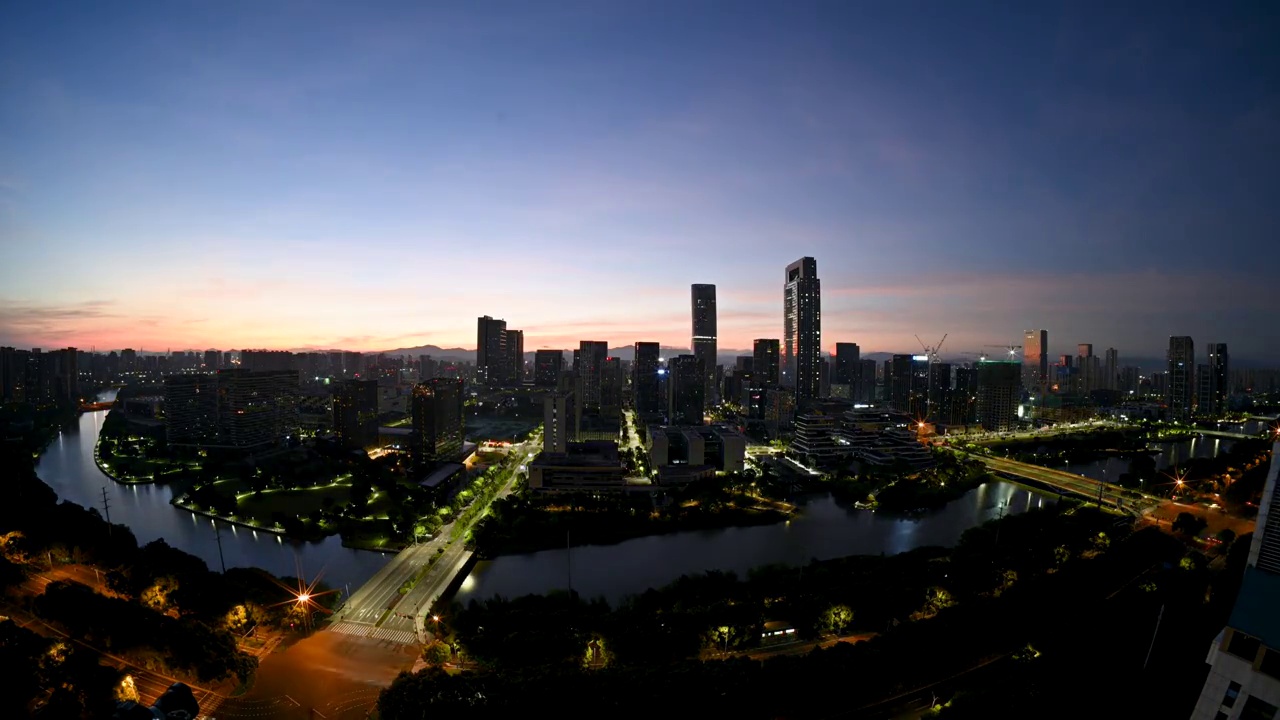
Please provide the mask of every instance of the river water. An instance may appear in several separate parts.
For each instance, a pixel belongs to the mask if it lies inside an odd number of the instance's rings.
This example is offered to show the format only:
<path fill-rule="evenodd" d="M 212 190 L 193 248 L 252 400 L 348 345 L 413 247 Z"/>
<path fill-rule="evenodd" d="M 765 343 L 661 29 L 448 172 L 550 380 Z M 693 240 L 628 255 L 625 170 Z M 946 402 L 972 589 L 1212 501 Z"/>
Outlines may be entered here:
<path fill-rule="evenodd" d="M 936 511 L 915 519 L 841 507 L 829 496 L 809 497 L 797 519 L 772 525 L 676 533 L 639 538 L 608 546 L 587 546 L 500 557 L 479 563 L 464 581 L 456 598 L 461 602 L 498 595 L 509 597 L 567 589 L 571 576 L 573 590 L 586 598 L 603 597 L 611 603 L 653 587 L 660 587 L 686 574 L 698 574 L 708 570 L 733 571 L 743 578 L 751 568 L 773 564 L 805 565 L 812 559 L 822 560 L 858 554 L 895 554 L 925 546 L 949 546 L 955 544 L 965 530 L 997 517 L 1002 513 L 1015 514 L 1053 503 L 1055 499 L 1003 481 L 991 481 Z"/>
<path fill-rule="evenodd" d="M 1157 469 L 1163 472 L 1192 458 L 1212 458 L 1229 450 L 1234 442 L 1231 438 L 1197 437 L 1189 440 L 1150 443 L 1151 453 L 1156 462 Z M 1109 457 L 1082 463 L 1054 464 L 1050 466 L 1097 480 L 1113 482 L 1119 479 L 1120 475 L 1127 472 L 1131 461 L 1131 457 Z M 1163 483 L 1168 480 L 1156 480 Z"/>
<path fill-rule="evenodd" d="M 169 505 L 174 492 L 166 485 L 125 485 L 114 482 L 100 471 L 94 461 L 94 448 L 106 411 L 81 414 L 77 426 L 60 434 L 39 459 L 36 473 L 63 499 L 102 511 L 103 491 L 105 487 L 111 521 L 129 526 L 140 544 L 162 538 L 170 545 L 201 558 L 215 571 L 220 568 L 218 541 L 212 520 Z M 262 533 L 221 523 L 221 551 L 227 567 L 259 567 L 280 576 L 302 576 L 310 580 L 319 575 L 330 587 L 341 588 L 349 584 L 352 592 L 391 559 L 388 554 L 344 548 L 336 535 L 314 543 L 293 542 L 270 533 Z"/>

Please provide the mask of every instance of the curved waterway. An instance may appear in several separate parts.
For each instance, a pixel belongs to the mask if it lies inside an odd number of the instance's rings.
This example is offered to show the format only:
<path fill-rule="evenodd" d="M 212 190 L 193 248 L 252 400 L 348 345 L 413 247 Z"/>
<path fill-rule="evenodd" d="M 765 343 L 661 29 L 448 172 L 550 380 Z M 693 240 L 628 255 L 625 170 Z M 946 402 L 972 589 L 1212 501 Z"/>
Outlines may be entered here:
<path fill-rule="evenodd" d="M 774 564 L 805 565 L 812 559 L 822 560 L 852 555 L 896 554 L 924 546 L 954 546 L 964 531 L 1004 514 L 1016 514 L 1054 503 L 1057 498 L 1002 481 L 991 481 L 938 510 L 917 518 L 896 517 L 889 514 L 841 507 L 829 496 L 808 497 L 796 519 L 771 525 L 685 532 L 639 538 L 613 545 L 576 547 L 500 557 L 479 563 L 463 583 L 456 599 L 462 602 L 495 596 L 512 597 L 567 589 L 571 581 L 573 590 L 586 598 L 603 597 L 611 603 L 653 587 L 661 587 L 684 575 L 714 570 L 733 571 L 743 578 L 751 568 Z"/>
<path fill-rule="evenodd" d="M 164 484 L 128 485 L 116 483 L 101 472 L 94 460 L 94 449 L 106 411 L 81 414 L 77 426 L 61 433 L 38 460 L 37 473 L 61 498 L 102 512 L 105 488 L 111 522 L 129 526 L 140 544 L 163 538 L 169 545 L 201 558 L 214 570 L 220 569 L 219 544 L 212 520 L 170 505 L 174 490 Z M 294 542 L 276 535 L 219 523 L 222 555 L 226 567 L 259 567 L 280 576 L 302 576 L 313 580 L 318 574 L 330 587 L 355 589 L 389 561 L 391 555 L 345 548 L 337 535 L 312 543 Z"/>

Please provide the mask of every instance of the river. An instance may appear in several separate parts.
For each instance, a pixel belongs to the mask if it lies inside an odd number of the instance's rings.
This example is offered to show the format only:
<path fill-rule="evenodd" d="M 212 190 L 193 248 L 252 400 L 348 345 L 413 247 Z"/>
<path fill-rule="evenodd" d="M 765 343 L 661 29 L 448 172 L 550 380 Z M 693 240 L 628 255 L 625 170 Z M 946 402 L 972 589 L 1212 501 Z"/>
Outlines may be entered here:
<path fill-rule="evenodd" d="M 1229 450 L 1234 442 L 1231 438 L 1196 437 L 1189 440 L 1179 441 L 1164 441 L 1150 443 L 1151 453 L 1156 462 L 1157 469 L 1162 472 L 1191 458 L 1213 458 Z M 1131 457 L 1109 457 L 1082 463 L 1066 463 L 1054 464 L 1050 466 L 1097 480 L 1115 482 L 1123 474 L 1128 472 Z"/>
<path fill-rule="evenodd" d="M 1055 499 L 1003 481 L 988 482 L 935 512 L 913 519 L 839 506 L 829 495 L 811 497 L 803 503 L 802 512 L 793 520 L 772 525 L 677 533 L 639 538 L 608 546 L 586 546 L 506 556 L 478 563 L 464 582 L 456 598 L 461 602 L 498 595 L 509 597 L 567 589 L 571 574 L 573 590 L 586 598 L 603 597 L 613 605 L 626 596 L 665 585 L 685 574 L 698 574 L 708 570 L 733 571 L 743 578 L 751 568 L 773 564 L 805 565 L 812 559 L 822 560 L 858 554 L 895 554 L 925 546 L 949 546 L 955 544 L 965 530 L 997 517 L 1002 513 L 1015 514 L 1053 503 Z"/>
<path fill-rule="evenodd" d="M 164 484 L 125 485 L 114 482 L 100 471 L 94 461 L 94 449 L 106 411 L 81 414 L 77 426 L 61 433 L 38 460 L 37 473 L 62 499 L 102 511 L 104 488 L 112 522 L 129 526 L 140 544 L 163 538 L 169 545 L 201 558 L 214 570 L 220 569 L 218 539 L 211 519 L 171 506 L 172 489 Z M 355 589 L 390 560 L 389 554 L 344 548 L 336 535 L 314 543 L 293 542 L 276 535 L 221 524 L 221 548 L 226 567 L 259 567 L 280 576 L 302 576 L 310 580 L 319 575 L 330 587 Z"/>

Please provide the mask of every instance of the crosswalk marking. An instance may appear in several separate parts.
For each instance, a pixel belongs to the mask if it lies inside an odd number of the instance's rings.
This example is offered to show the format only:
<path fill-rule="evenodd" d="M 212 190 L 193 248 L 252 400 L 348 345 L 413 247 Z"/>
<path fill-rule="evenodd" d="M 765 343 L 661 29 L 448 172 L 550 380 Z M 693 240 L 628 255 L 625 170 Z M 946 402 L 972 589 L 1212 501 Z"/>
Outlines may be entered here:
<path fill-rule="evenodd" d="M 415 632 L 408 630 L 400 630 L 389 628 L 377 628 L 371 625 L 342 621 L 330 627 L 332 631 L 353 636 L 366 637 L 404 645 L 415 644 L 418 640 Z"/>

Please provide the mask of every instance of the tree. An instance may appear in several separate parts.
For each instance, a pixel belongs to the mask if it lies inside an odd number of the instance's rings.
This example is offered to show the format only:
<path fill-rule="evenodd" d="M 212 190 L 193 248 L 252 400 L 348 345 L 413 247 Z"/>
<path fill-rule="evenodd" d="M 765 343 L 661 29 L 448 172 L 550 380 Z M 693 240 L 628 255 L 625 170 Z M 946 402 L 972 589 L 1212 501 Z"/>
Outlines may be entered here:
<path fill-rule="evenodd" d="M 436 641 L 427 646 L 424 650 L 422 656 L 425 661 L 434 666 L 440 666 L 445 664 L 452 658 L 453 652 L 452 647 L 445 642 Z"/>
<path fill-rule="evenodd" d="M 1180 512 L 1172 524 L 1172 530 L 1183 534 L 1188 537 L 1193 537 L 1197 535 L 1208 525 L 1204 519 L 1189 512 Z"/>
<path fill-rule="evenodd" d="M 1216 534 L 1217 539 L 1221 542 L 1224 548 L 1229 548 L 1236 539 L 1236 534 L 1229 528 L 1224 528 Z"/>
<path fill-rule="evenodd" d="M 820 628 L 825 632 L 841 635 L 852 623 L 854 614 L 851 608 L 843 604 L 837 604 L 829 607 L 824 611 L 820 619 Z"/>

